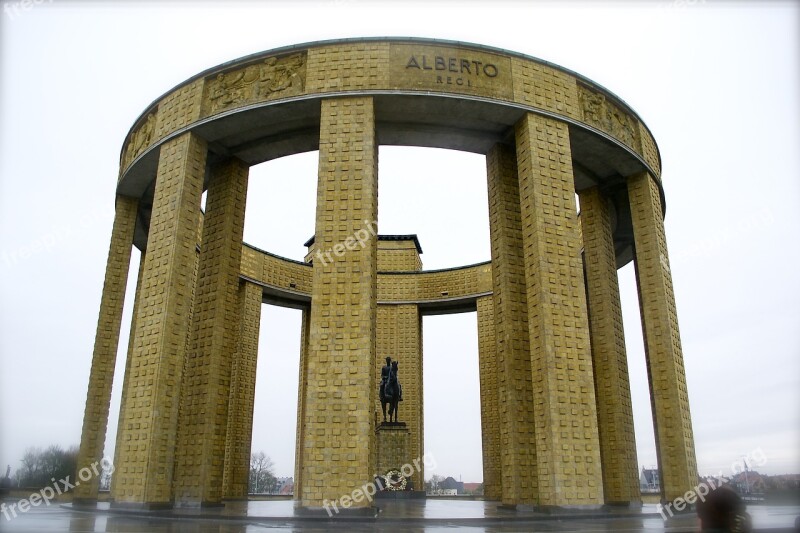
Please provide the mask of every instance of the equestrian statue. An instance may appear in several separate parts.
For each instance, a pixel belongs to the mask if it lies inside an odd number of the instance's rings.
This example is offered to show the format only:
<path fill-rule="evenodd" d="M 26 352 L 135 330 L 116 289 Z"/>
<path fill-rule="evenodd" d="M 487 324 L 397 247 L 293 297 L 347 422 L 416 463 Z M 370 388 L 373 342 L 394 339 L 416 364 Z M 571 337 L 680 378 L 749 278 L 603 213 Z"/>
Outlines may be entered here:
<path fill-rule="evenodd" d="M 389 422 L 398 422 L 397 418 L 398 406 L 399 402 L 402 401 L 402 388 L 398 380 L 398 361 L 391 361 L 391 357 L 386 357 L 386 365 L 381 368 L 381 379 L 379 389 L 379 395 L 382 406 L 383 414 L 383 421 L 387 423 L 387 403 L 389 406 Z"/>

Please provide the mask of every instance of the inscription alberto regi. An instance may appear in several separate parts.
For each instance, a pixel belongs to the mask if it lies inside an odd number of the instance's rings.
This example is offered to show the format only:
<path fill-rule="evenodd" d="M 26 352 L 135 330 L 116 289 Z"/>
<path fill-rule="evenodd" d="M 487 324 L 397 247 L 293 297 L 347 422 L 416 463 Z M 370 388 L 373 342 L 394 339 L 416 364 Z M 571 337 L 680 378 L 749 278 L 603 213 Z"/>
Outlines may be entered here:
<path fill-rule="evenodd" d="M 491 78 L 497 77 L 499 71 L 497 65 L 490 63 L 484 63 L 478 60 L 453 57 L 434 56 L 432 59 L 432 64 L 429 64 L 429 57 L 423 54 L 419 59 L 413 55 L 409 58 L 405 69 L 414 68 L 421 70 L 447 71 L 446 75 L 437 73 L 436 82 L 440 84 L 445 83 L 449 85 L 454 84 L 472 86 L 472 81 L 469 76 L 473 74 L 478 77 L 482 75 Z M 457 76 L 449 74 L 451 73 L 457 74 Z"/>
<path fill-rule="evenodd" d="M 392 77 L 396 88 L 408 87 L 413 88 L 466 93 L 492 97 L 511 98 L 512 92 L 511 87 L 510 60 L 505 57 L 477 50 L 395 44 L 392 49 Z"/>

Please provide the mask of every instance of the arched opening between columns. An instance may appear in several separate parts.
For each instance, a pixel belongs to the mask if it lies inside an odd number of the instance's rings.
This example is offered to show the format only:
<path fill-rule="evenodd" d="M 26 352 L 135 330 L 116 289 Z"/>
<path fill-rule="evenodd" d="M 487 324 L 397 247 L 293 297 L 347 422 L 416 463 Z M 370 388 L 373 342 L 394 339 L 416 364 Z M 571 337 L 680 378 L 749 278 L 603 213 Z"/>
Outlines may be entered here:
<path fill-rule="evenodd" d="M 473 483 L 483 483 L 483 461 L 481 437 L 481 403 L 476 312 L 423 317 L 424 372 L 425 422 L 425 454 L 436 464 L 425 472 L 426 480 L 435 475 L 445 478 L 452 477 L 458 482 Z"/>

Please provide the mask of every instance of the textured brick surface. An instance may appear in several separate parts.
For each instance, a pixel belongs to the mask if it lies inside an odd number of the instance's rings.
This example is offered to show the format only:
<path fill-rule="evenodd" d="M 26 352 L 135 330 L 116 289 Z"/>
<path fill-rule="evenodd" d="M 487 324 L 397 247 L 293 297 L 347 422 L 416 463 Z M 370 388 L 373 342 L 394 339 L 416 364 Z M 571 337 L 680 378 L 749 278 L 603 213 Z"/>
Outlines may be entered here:
<path fill-rule="evenodd" d="M 101 460 L 104 448 L 112 388 L 124 301 L 125 297 L 138 202 L 134 199 L 118 196 L 116 200 L 116 210 L 108 255 L 89 380 L 80 447 L 77 462 L 77 471 Z M 96 499 L 99 486 L 99 476 L 94 476 L 76 488 L 75 498 Z"/>
<path fill-rule="evenodd" d="M 660 199 L 658 188 L 650 174 L 643 173 L 627 179 L 635 241 L 635 263 L 652 403 L 659 463 L 661 471 L 662 491 L 668 501 L 672 501 L 696 485 L 698 480 L 692 426 L 681 344 Z"/>
<path fill-rule="evenodd" d="M 571 118 L 580 119 L 580 113 L 576 82 L 574 77 L 564 72 L 547 65 L 517 58 L 512 59 L 514 96 L 515 101 L 565 115 Z"/>
<path fill-rule="evenodd" d="M 611 223 L 612 207 L 597 187 L 580 192 L 581 224 L 583 231 L 584 258 L 593 363 L 603 475 L 604 496 L 607 503 L 641 502 L 629 379 L 618 282 Z"/>
<path fill-rule="evenodd" d="M 611 135 L 641 154 L 655 172 L 660 173 L 654 141 L 640 121 L 613 96 L 568 72 L 537 60 L 478 48 L 417 40 L 413 42 L 347 42 L 331 43 L 276 56 L 266 51 L 261 58 L 249 57 L 239 64 L 226 64 L 206 77 L 190 81 L 163 97 L 150 108 L 128 138 L 122 158 L 121 176 L 136 157 L 168 135 L 202 118 L 219 112 L 235 110 L 258 103 L 307 95 L 369 90 L 390 90 L 447 93 L 491 98 L 530 106 L 586 123 Z M 598 97 L 588 104 L 579 95 L 580 85 Z M 486 76 L 482 67 L 489 63 L 497 68 L 495 76 Z M 421 68 L 408 67 L 413 55 Z M 601 109 L 601 118 L 590 110 L 587 118 L 587 108 Z M 462 66 L 462 61 L 467 61 L 467 68 Z"/>
<path fill-rule="evenodd" d="M 343 90 L 382 88 L 387 88 L 389 84 L 388 74 L 389 52 L 389 45 L 385 43 L 340 43 L 328 46 L 310 49 L 308 53 L 308 67 L 307 84 L 309 93 L 322 93 Z"/>
<path fill-rule="evenodd" d="M 231 365 L 239 331 L 237 318 L 239 306 L 238 297 L 239 276 L 248 174 L 248 167 L 241 161 L 233 159 L 212 167 L 199 261 L 193 321 L 192 343 L 186 358 L 181 388 L 182 410 L 179 425 L 175 488 L 177 502 L 206 503 L 218 503 L 222 497 L 222 484 L 231 376 Z"/>
<path fill-rule="evenodd" d="M 223 499 L 246 499 L 249 491 L 249 473 L 253 420 L 258 349 L 261 309 L 263 296 L 261 287 L 243 280 L 239 285 L 238 294 L 238 333 L 231 366 L 231 380 L 225 448 L 225 466 L 223 478 Z"/>
<path fill-rule="evenodd" d="M 117 437 L 122 433 L 118 428 L 122 428 L 126 411 L 126 406 L 125 399 L 131 376 L 131 368 L 133 357 L 134 338 L 136 331 L 136 318 L 138 314 L 145 260 L 144 259 L 144 254 L 141 254 L 137 278 L 136 290 L 134 300 L 134 305 L 132 311 L 132 321 L 130 329 L 126 357 L 126 361 L 121 396 L 121 403 L 119 411 L 117 429 L 118 427 Z M 114 465 L 119 465 L 119 454 L 121 447 L 118 437 L 115 446 Z M 117 493 L 116 486 L 119 476 L 112 476 L 111 481 L 110 491 L 112 495 Z"/>
<path fill-rule="evenodd" d="M 656 172 L 656 178 L 659 179 L 661 172 L 661 163 L 657 147 L 653 138 L 648 129 L 641 122 L 639 126 L 641 142 L 642 142 L 642 154 L 644 159 L 654 172 Z"/>
<path fill-rule="evenodd" d="M 400 470 L 405 465 L 414 465 L 414 459 L 417 459 L 410 450 L 411 433 L 408 427 L 394 426 L 377 427 L 376 434 L 376 475 L 383 476 L 391 470 Z M 411 481 L 416 490 L 421 490 L 417 480 L 416 469 Z M 416 464 L 422 465 L 422 460 L 418 459 Z"/>
<path fill-rule="evenodd" d="M 302 467 L 304 454 L 301 452 L 304 448 L 304 437 L 306 432 L 305 417 L 305 403 L 306 387 L 308 371 L 308 359 L 310 335 L 310 309 L 303 309 L 301 320 L 301 337 L 300 348 L 297 411 L 294 481 L 294 497 L 297 501 L 302 491 L 303 471 Z"/>
<path fill-rule="evenodd" d="M 322 507 L 324 500 L 335 500 L 372 480 L 374 451 L 375 357 L 375 339 L 377 304 L 377 241 L 371 238 L 365 245 L 334 255 L 331 263 L 314 263 L 309 349 L 307 354 L 303 428 L 300 505 L 307 507 Z M 368 221 L 377 220 L 377 153 L 372 98 L 341 98 L 322 101 L 321 113 L 318 192 L 315 237 L 320 250 L 329 250 L 338 244 L 342 244 Z M 353 506 L 370 505 L 366 500 Z"/>
<path fill-rule="evenodd" d="M 526 280 L 531 363 L 533 385 L 536 455 L 539 501 L 543 505 L 590 505 L 603 503 L 602 480 L 589 333 L 568 129 L 565 123 L 528 113 L 518 124 L 516 130 L 517 158 Z"/>
<path fill-rule="evenodd" d="M 538 504 L 536 442 L 528 330 L 528 311 L 520 207 L 519 184 L 515 154 L 513 150 L 503 145 L 496 145 L 487 155 L 488 194 L 494 297 L 498 399 L 501 433 L 502 502 L 507 505 L 526 504 Z"/>
<path fill-rule="evenodd" d="M 242 250 L 242 257 L 241 274 L 262 284 L 283 289 L 289 289 L 293 291 L 310 295 L 312 286 L 312 269 L 310 265 L 282 258 L 261 251 L 245 245 Z"/>
<path fill-rule="evenodd" d="M 399 241 L 390 241 L 380 240 L 378 243 L 378 272 L 389 271 L 395 272 L 414 271 L 418 271 L 422 270 L 422 262 L 419 253 L 413 240 Z"/>
<path fill-rule="evenodd" d="M 403 89 L 466 94 L 508 100 L 513 99 L 511 58 L 484 50 L 464 49 L 442 43 L 434 44 L 416 42 L 412 44 L 390 43 L 391 57 L 389 65 L 391 87 Z"/>
<path fill-rule="evenodd" d="M 483 472 L 484 495 L 486 499 L 495 500 L 502 500 L 501 437 L 501 419 L 499 409 L 499 401 L 497 377 L 497 348 L 495 332 L 494 299 L 491 295 L 478 298 L 477 303 L 477 312 L 479 351 L 479 368 L 481 412 Z"/>
<path fill-rule="evenodd" d="M 155 138 L 160 138 L 190 124 L 200 118 L 201 104 L 203 93 L 203 79 L 197 79 L 179 88 L 162 99 L 159 104 L 158 111 L 158 119 L 155 134 Z"/>
<path fill-rule="evenodd" d="M 125 414 L 118 441 L 120 448 L 115 476 L 119 476 L 114 497 L 117 502 L 148 504 L 162 504 L 172 500 L 172 483 L 179 403 L 178 390 L 180 384 L 192 303 L 193 278 L 196 256 L 197 226 L 206 155 L 206 143 L 193 134 L 185 134 L 162 146 L 159 163 L 142 283 L 128 387 L 125 397 Z"/>

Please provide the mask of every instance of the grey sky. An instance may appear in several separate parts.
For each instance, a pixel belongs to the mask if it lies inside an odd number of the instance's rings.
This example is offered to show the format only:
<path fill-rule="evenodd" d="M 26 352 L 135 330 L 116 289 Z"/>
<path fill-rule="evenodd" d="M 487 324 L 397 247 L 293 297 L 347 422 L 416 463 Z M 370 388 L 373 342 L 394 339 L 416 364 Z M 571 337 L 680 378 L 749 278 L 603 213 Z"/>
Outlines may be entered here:
<path fill-rule="evenodd" d="M 111 224 L 120 147 L 129 128 L 148 104 L 170 88 L 203 69 L 251 53 L 290 44 L 332 38 L 391 35 L 428 37 L 475 42 L 533 55 L 577 71 L 615 92 L 636 110 L 652 130 L 662 154 L 667 205 L 666 221 L 700 473 L 729 473 L 731 463 L 760 447 L 768 461 L 758 470 L 769 473 L 800 472 L 800 298 L 798 235 L 800 228 L 800 138 L 797 3 L 684 1 L 640 3 L 416 2 L 378 3 L 358 1 L 262 3 L 164 3 L 54 2 L 3 2 L 0 33 L 0 465 L 16 468 L 26 446 L 78 444 Z M 474 154 L 389 147 L 380 149 L 380 233 L 418 233 L 426 270 L 489 260 L 484 158 Z M 476 316 L 472 313 L 424 319 L 426 451 L 436 456 L 439 474 L 481 481 Z M 263 306 L 253 448 L 273 457 L 278 475 L 292 475 L 300 312 Z M 253 245 L 299 260 L 313 228 L 316 152 L 266 163 L 251 170 L 245 237 Z M 656 464 L 633 270 L 628 265 L 620 273 L 640 466 Z M 112 453 L 138 252 L 134 252 L 106 450 Z"/>

